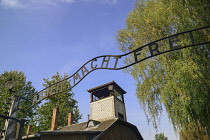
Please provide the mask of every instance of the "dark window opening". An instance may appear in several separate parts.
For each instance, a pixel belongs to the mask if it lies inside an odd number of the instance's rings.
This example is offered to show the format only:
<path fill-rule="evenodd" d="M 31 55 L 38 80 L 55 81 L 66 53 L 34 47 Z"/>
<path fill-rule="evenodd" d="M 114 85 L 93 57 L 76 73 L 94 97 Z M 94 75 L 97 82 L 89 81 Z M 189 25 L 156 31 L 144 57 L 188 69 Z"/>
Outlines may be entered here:
<path fill-rule="evenodd" d="M 100 98 L 94 95 L 93 96 L 93 97 L 92 101 L 96 101 L 100 99 Z"/>
<path fill-rule="evenodd" d="M 121 101 L 123 102 L 123 95 L 121 94 L 116 90 L 114 90 L 114 93 L 115 97 L 116 97 Z"/>
<path fill-rule="evenodd" d="M 124 115 L 118 112 L 118 116 L 119 118 L 124 120 Z"/>

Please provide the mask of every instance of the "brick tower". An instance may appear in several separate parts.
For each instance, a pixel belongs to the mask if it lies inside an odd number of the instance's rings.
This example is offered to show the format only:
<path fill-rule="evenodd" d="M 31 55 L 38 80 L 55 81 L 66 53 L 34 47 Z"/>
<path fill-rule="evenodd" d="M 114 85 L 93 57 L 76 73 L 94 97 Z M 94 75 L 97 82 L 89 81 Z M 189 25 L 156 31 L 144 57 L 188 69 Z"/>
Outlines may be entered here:
<path fill-rule="evenodd" d="M 90 94 L 90 119 L 93 120 L 104 120 L 108 119 L 119 118 L 125 121 L 127 120 L 126 117 L 126 113 L 124 99 L 124 95 L 126 92 L 117 84 L 113 81 L 108 83 L 88 90 L 88 91 Z"/>

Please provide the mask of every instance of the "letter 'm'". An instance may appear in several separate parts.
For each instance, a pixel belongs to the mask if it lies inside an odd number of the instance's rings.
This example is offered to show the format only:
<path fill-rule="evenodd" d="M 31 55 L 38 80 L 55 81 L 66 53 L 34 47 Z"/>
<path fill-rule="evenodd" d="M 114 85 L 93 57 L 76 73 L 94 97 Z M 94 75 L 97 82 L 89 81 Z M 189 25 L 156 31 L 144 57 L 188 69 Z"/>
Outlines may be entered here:
<path fill-rule="evenodd" d="M 74 84 L 75 85 L 77 79 L 80 79 L 81 81 L 81 78 L 79 74 L 77 73 L 73 76 Z"/>
<path fill-rule="evenodd" d="M 86 75 L 84 74 L 89 72 L 87 68 L 84 66 L 83 66 L 81 70 L 82 72 L 83 77 Z"/>

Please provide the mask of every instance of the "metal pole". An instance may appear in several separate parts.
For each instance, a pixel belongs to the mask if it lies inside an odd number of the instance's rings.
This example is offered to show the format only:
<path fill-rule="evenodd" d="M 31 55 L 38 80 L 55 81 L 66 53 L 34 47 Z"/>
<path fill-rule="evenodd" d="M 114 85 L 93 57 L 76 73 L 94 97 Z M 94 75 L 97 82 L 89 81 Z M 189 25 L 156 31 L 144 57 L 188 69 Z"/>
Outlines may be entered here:
<path fill-rule="evenodd" d="M 1 115 L 0 116 L 1 117 L 5 119 L 12 120 L 16 123 L 18 124 L 19 128 L 18 128 L 15 140 L 21 140 L 22 138 L 22 131 L 24 127 L 24 124 L 26 120 L 24 119 L 20 119 L 20 120 L 9 116 Z M 3 140 L 12 140 L 13 138 L 4 137 Z"/>
<path fill-rule="evenodd" d="M 20 97 L 15 95 L 13 96 L 12 97 L 11 104 L 8 117 L 10 117 L 10 119 L 8 119 L 5 121 L 5 125 L 4 130 L 5 130 L 3 138 L 3 140 L 9 140 L 13 139 L 15 131 L 15 130 L 17 123 L 14 118 L 18 117 L 17 116 L 17 112 L 20 101 Z M 11 119 L 12 118 L 14 119 Z"/>

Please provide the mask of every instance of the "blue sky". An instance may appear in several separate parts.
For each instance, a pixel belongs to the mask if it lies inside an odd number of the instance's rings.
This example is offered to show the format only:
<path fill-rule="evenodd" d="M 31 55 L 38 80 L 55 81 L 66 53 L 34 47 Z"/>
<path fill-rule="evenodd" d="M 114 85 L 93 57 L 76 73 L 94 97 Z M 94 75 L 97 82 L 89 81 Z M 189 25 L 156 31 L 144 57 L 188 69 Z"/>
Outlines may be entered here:
<path fill-rule="evenodd" d="M 102 55 L 118 55 L 123 54 L 119 49 L 115 38 L 118 30 L 123 29 L 125 26 L 126 18 L 128 14 L 134 7 L 135 0 L 0 0 L 0 62 L 1 66 L 0 73 L 2 73 L 6 70 L 14 70 L 23 71 L 27 77 L 27 81 L 32 81 L 34 87 L 38 90 L 44 89 L 42 88 L 43 78 L 49 78 L 57 72 L 63 75 L 65 73 L 71 75 L 86 62 L 94 57 Z M 76 86 L 73 90 L 81 112 L 83 115 L 83 119 L 79 122 L 87 121 L 87 116 L 89 113 L 89 94 L 86 90 L 114 80 L 128 93 L 125 96 L 125 100 L 128 122 L 136 125 L 145 140 L 153 140 L 156 133 L 163 133 L 171 140 L 177 140 L 172 127 L 170 124 L 166 113 L 164 113 L 157 132 L 151 125 L 148 125 L 147 119 L 136 98 L 135 91 L 135 82 L 132 77 L 121 70 L 117 71 L 105 70 L 96 70 L 88 75 L 85 79 Z"/>

